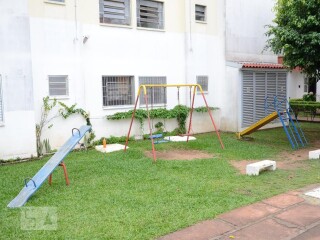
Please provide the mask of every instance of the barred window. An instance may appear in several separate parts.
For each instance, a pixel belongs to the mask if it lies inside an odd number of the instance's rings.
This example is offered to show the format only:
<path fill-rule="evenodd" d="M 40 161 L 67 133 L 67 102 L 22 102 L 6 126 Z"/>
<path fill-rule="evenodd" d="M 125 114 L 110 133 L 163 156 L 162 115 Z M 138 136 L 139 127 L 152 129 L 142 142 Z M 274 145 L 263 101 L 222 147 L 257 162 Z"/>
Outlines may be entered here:
<path fill-rule="evenodd" d="M 167 92 L 165 87 L 152 87 L 154 88 L 149 88 L 147 89 L 148 99 L 148 103 L 151 104 L 166 104 L 167 102 Z M 140 85 L 147 84 L 167 84 L 167 82 L 166 77 L 162 77 L 160 76 L 158 77 L 139 77 L 139 83 Z M 142 92 L 140 96 L 140 103 L 141 105 L 145 104 L 144 93 Z"/>
<path fill-rule="evenodd" d="M 134 102 L 134 80 L 133 76 L 103 76 L 102 78 L 103 100 L 103 106 L 109 106 L 128 105 L 132 105 Z"/>
<path fill-rule="evenodd" d="M 0 74 L 0 123 L 3 122 L 4 122 L 4 116 L 3 101 L 2 86 L 2 78 Z"/>
<path fill-rule="evenodd" d="M 206 20 L 206 6 L 200 5 L 195 5 L 195 20 L 205 22 Z"/>
<path fill-rule="evenodd" d="M 137 0 L 137 26 L 140 27 L 150 28 L 159 29 L 164 29 L 164 16 L 163 12 L 164 8 L 163 6 L 163 2 L 154 1 L 148 0 Z"/>
<path fill-rule="evenodd" d="M 197 84 L 201 85 L 202 89 L 204 92 L 208 92 L 208 76 L 197 76 Z"/>
<path fill-rule="evenodd" d="M 69 95 L 68 86 L 68 76 L 66 75 L 53 75 L 49 76 L 49 96 L 67 96 Z"/>
<path fill-rule="evenodd" d="M 131 21 L 130 20 L 130 1 L 128 0 L 99 0 L 100 19 L 100 23 L 116 24 L 123 25 L 130 25 Z"/>

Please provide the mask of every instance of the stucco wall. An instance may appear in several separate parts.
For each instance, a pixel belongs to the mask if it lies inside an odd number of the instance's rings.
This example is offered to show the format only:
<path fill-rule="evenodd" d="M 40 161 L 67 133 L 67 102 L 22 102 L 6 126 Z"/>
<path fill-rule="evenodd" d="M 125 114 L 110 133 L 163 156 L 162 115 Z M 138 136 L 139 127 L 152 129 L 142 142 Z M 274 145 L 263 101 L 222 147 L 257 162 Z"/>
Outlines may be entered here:
<path fill-rule="evenodd" d="M 245 61 L 268 62 L 276 62 L 277 60 L 276 56 L 269 51 L 263 51 L 266 44 L 267 37 L 264 35 L 267 30 L 266 25 L 271 24 L 274 17 L 274 13 L 272 9 L 275 3 L 275 0 L 266 0 L 262 2 L 261 0 L 226 0 L 226 59 L 232 61 Z"/>
<path fill-rule="evenodd" d="M 224 102 L 224 65 L 224 43 L 223 10 L 223 1 L 195 0 L 186 1 L 182 0 L 164 1 L 165 11 L 165 30 L 140 29 L 136 27 L 136 11 L 135 0 L 131 3 L 132 25 L 125 27 L 113 26 L 99 23 L 99 9 L 98 0 L 92 1 L 66 1 L 66 4 L 51 4 L 39 0 L 35 1 L 30 0 L 29 4 L 33 71 L 33 77 L 35 85 L 35 102 L 36 116 L 38 120 L 43 97 L 48 95 L 48 75 L 68 75 L 69 85 L 69 97 L 58 99 L 69 105 L 76 103 L 80 107 L 90 112 L 91 121 L 98 139 L 103 136 L 122 136 L 127 134 L 129 121 L 107 121 L 105 117 L 120 111 L 126 111 L 132 109 L 134 105 L 126 106 L 103 107 L 102 98 L 102 75 L 125 75 L 134 77 L 135 88 L 137 94 L 139 76 L 166 76 L 168 84 L 196 83 L 196 75 L 207 75 L 209 79 L 209 90 L 206 96 L 209 106 L 221 107 Z M 61 146 L 69 134 L 71 128 L 78 127 L 85 123 L 81 117 L 76 116 L 65 120 L 58 118 L 52 120 L 53 128 L 44 133 L 44 138 L 49 138 L 53 147 Z M 206 4 L 208 17 L 206 23 L 195 23 L 194 4 Z M 167 108 L 172 108 L 178 104 L 177 93 L 177 88 L 167 88 Z M 190 105 L 188 88 L 180 88 L 180 104 Z M 198 132 L 204 132 L 212 130 L 205 120 L 201 125 L 201 119 Z M 204 106 L 201 95 L 196 94 L 195 106 Z M 138 134 L 140 130 L 139 124 L 135 124 L 133 132 Z M 82 36 L 88 36 L 88 40 L 84 44 Z M 172 130 L 177 126 L 174 120 L 171 126 Z M 77 11 L 77 19 L 74 12 Z"/>
<path fill-rule="evenodd" d="M 294 99 L 297 98 L 302 98 L 302 97 L 304 93 L 304 74 L 300 73 L 302 72 L 295 71 L 291 71 L 293 72 L 288 72 L 288 82 L 287 80 L 288 88 L 288 98 Z"/>
<path fill-rule="evenodd" d="M 29 25 L 29 21 L 27 3 L 23 1 L 14 0 L 10 1 L 0 0 L 0 73 L 2 80 L 3 92 L 4 122 L 0 124 L 0 159 L 6 159 L 12 157 L 29 157 L 36 152 L 35 141 L 35 125 L 34 112 L 33 89 L 32 75 Z"/>

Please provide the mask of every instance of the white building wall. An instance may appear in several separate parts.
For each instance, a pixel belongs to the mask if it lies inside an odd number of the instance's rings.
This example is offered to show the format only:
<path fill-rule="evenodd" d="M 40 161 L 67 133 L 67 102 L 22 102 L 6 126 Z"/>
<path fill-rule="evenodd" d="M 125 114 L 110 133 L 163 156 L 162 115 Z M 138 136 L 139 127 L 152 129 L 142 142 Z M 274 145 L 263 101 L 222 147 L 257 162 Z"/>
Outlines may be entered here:
<path fill-rule="evenodd" d="M 31 14 L 31 39 L 33 70 L 33 75 L 35 86 L 35 104 L 38 120 L 43 98 L 48 95 L 48 75 L 69 75 L 69 97 L 60 100 L 70 106 L 75 103 L 80 107 L 89 112 L 92 124 L 97 138 L 113 136 L 126 136 L 129 126 L 129 120 L 111 121 L 106 120 L 106 116 L 116 112 L 131 110 L 133 106 L 125 106 L 103 107 L 102 98 L 102 75 L 122 75 L 133 76 L 135 81 L 135 93 L 137 93 L 139 76 L 166 76 L 168 84 L 196 83 L 196 75 L 207 75 L 209 79 L 209 91 L 206 95 L 209 106 L 222 107 L 224 94 L 222 93 L 224 85 L 221 81 L 224 77 L 224 28 L 220 25 L 223 21 L 223 0 L 214 1 L 202 0 L 190 0 L 164 1 L 165 7 L 165 30 L 140 29 L 136 27 L 135 12 L 135 1 L 132 1 L 132 25 L 128 27 L 111 26 L 99 23 L 99 8 L 98 1 L 77 1 L 77 9 L 67 1 L 65 5 L 49 4 L 38 0 L 30 2 L 29 6 Z M 49 138 L 53 149 L 61 146 L 70 135 L 72 127 L 79 127 L 85 123 L 84 119 L 78 115 L 68 119 L 56 118 L 52 121 L 54 127 L 45 130 L 43 138 Z M 206 23 L 194 23 L 194 3 L 207 5 L 208 18 Z M 196 115 L 193 128 L 200 132 L 205 132 L 214 130 L 209 120 L 203 120 Z M 177 88 L 167 88 L 168 103 L 166 107 L 170 109 L 178 104 L 177 93 Z M 189 105 L 189 88 L 180 88 L 180 104 Z M 141 135 L 139 123 L 135 121 L 132 135 Z M 169 120 L 167 128 L 173 130 L 176 126 L 176 120 Z M 197 94 L 195 106 L 203 106 L 202 97 Z M 88 36 L 88 40 L 84 44 L 82 36 Z M 74 14 L 77 10 L 77 20 Z M 144 130 L 148 132 L 145 125 Z"/>
<path fill-rule="evenodd" d="M 237 64 L 243 62 L 268 63 L 278 63 L 278 57 L 269 50 L 265 49 L 268 37 L 265 34 L 267 30 L 266 26 L 273 23 L 274 15 L 272 9 L 276 1 L 272 0 L 263 1 L 257 0 L 248 1 L 246 0 L 226 0 L 225 36 L 226 46 L 225 57 L 226 55 L 227 65 L 225 81 L 226 90 L 228 91 L 228 104 L 224 106 L 221 115 L 221 130 L 232 131 L 241 131 L 241 121 L 242 117 L 241 112 L 242 103 L 241 98 L 241 64 Z M 293 71 L 288 73 L 287 87 L 288 91 L 287 94 L 289 98 L 301 98 L 303 94 L 303 74 Z M 265 128 L 273 127 L 271 123 Z"/>
<path fill-rule="evenodd" d="M 264 51 L 266 44 L 267 38 L 265 34 L 267 30 L 266 25 L 271 24 L 274 17 L 274 13 L 272 10 L 276 1 L 272 0 L 267 0 L 262 2 L 261 0 L 226 0 L 226 58 L 230 61 L 238 61 L 271 62 L 277 63 L 277 56 L 268 50 Z"/>
<path fill-rule="evenodd" d="M 240 130 L 242 117 L 241 114 L 241 91 L 242 93 L 241 86 L 241 72 L 237 65 L 231 63 L 227 63 L 226 72 L 227 77 L 226 81 L 228 85 L 227 90 L 228 101 L 226 102 L 227 106 L 225 108 L 224 114 L 221 118 L 221 129 L 227 131 L 236 132 Z"/>
<path fill-rule="evenodd" d="M 304 91 L 304 76 L 301 72 L 295 71 L 291 71 L 293 72 L 288 72 L 288 79 L 287 83 L 288 91 L 288 98 L 292 99 L 301 98 L 305 94 Z"/>
<path fill-rule="evenodd" d="M 0 159 L 19 158 L 29 157 L 32 155 L 36 155 L 35 124 L 33 98 L 33 91 L 30 44 L 29 23 L 28 9 L 25 1 L 14 0 L 10 1 L 0 0 L 0 74 L 2 79 L 3 95 L 4 117 L 4 122 L 0 123 Z"/>

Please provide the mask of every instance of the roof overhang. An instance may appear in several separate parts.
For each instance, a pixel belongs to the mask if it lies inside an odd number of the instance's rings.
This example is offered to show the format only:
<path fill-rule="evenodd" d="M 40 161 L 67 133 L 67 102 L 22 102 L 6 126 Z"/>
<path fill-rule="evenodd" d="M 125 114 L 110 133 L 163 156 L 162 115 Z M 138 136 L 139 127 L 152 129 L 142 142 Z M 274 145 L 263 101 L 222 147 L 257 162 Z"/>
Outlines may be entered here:
<path fill-rule="evenodd" d="M 287 68 L 281 64 L 275 63 L 266 63 L 248 62 L 237 62 L 227 61 L 226 64 L 227 66 L 241 69 L 245 70 L 246 69 L 272 69 L 287 70 Z"/>

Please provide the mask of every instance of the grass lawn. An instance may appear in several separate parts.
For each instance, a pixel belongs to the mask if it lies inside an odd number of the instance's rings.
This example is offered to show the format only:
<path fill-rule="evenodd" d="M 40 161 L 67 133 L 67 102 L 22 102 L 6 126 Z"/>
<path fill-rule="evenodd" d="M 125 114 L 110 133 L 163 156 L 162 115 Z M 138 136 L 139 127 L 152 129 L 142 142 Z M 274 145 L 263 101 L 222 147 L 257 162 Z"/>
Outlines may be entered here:
<path fill-rule="evenodd" d="M 46 182 L 24 207 L 19 209 L 7 209 L 7 205 L 19 192 L 23 186 L 23 179 L 34 175 L 48 159 L 11 165 L 0 166 L 0 185 L 1 189 L 0 202 L 0 239 L 138 239 L 153 239 L 206 219 L 211 219 L 219 214 L 241 206 L 249 204 L 274 195 L 320 181 L 320 161 L 305 161 L 305 167 L 297 169 L 285 170 L 278 170 L 274 172 L 265 172 L 257 177 L 252 177 L 241 175 L 230 165 L 229 160 L 271 159 L 281 152 L 292 150 L 282 128 L 260 131 L 251 135 L 255 141 L 238 141 L 233 133 L 221 133 L 226 150 L 222 150 L 216 136 L 212 134 L 202 134 L 197 136 L 197 141 L 186 143 L 168 143 L 156 145 L 157 150 L 184 149 L 201 150 L 213 154 L 214 158 L 191 161 L 167 161 L 159 160 L 155 165 L 150 158 L 145 157 L 144 152 L 152 147 L 149 141 L 130 142 L 128 152 L 115 152 L 107 155 L 91 150 L 84 152 L 73 152 L 65 160 L 70 178 L 71 186 L 65 186 L 62 168 L 54 171 L 52 187 Z M 54 231 L 31 231 L 21 230 L 20 220 L 22 211 L 28 207 L 56 207 L 58 219 L 58 228 Z M 311 146 L 320 138 L 320 123 L 306 123 L 302 125 Z"/>

